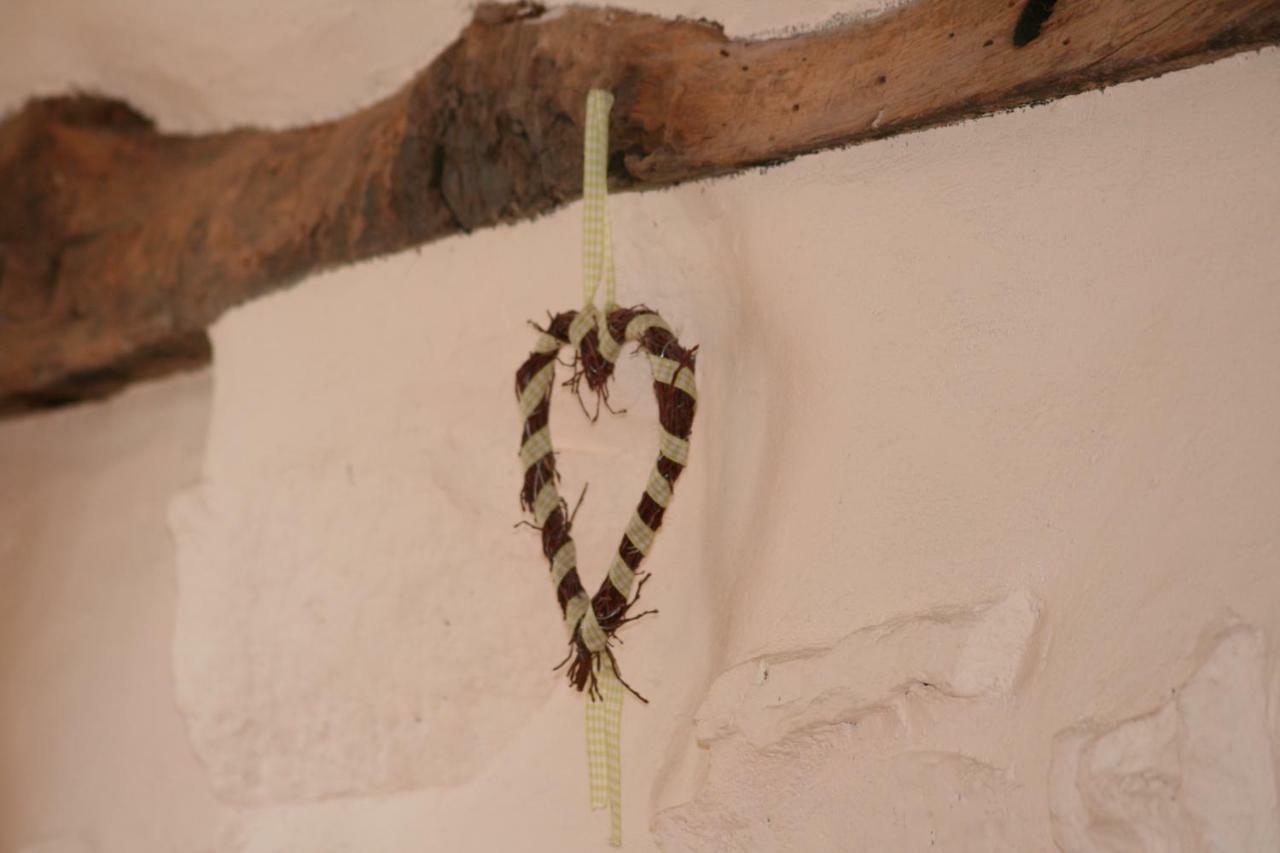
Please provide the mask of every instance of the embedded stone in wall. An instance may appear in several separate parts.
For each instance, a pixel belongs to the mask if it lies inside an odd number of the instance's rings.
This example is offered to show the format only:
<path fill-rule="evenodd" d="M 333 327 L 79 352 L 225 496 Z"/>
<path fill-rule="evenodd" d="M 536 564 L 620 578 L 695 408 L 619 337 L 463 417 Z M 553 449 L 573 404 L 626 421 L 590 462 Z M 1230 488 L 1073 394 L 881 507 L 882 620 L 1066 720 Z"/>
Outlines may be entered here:
<path fill-rule="evenodd" d="M 903 617 L 853 633 L 829 648 L 774 654 L 735 666 L 716 679 L 696 717 L 697 737 L 705 745 L 733 734 L 743 734 L 753 745 L 766 746 L 802 728 L 840 723 L 914 685 L 959 698 L 1006 693 L 1012 688 L 1038 620 L 1039 604 L 1027 594 L 1019 591 L 994 604 L 939 609 Z"/>
<path fill-rule="evenodd" d="M 253 804 L 298 802 L 339 795 L 374 794 L 465 782 L 508 742 L 558 681 L 550 671 L 563 645 L 548 606 L 545 581 L 531 570 L 527 583 L 503 583 L 497 574 L 528 554 L 528 540 L 511 531 L 512 503 L 473 510 L 493 519 L 491 536 L 441 537 L 440 526 L 456 524 L 471 491 L 437 483 L 440 466 L 462 466 L 442 452 L 434 459 L 383 467 L 357 459 L 355 474 L 345 461 L 279 469 L 255 488 L 210 481 L 179 500 L 170 513 L 178 544 L 179 595 L 175 643 L 177 697 L 193 746 L 205 765 L 214 791 L 226 801 Z M 510 483 L 491 483 L 492 503 L 510 497 Z"/>
<path fill-rule="evenodd" d="M 949 849 L 1017 850 L 1025 843 L 1010 827 L 1017 781 L 998 764 L 967 753 L 946 726 L 934 727 L 930 721 L 950 718 L 971 730 L 1015 688 L 1035 645 L 1040 605 L 1020 591 L 996 603 L 929 610 L 856 632 L 828 648 L 775 654 L 735 666 L 716 679 L 696 718 L 697 738 L 710 752 L 710 770 L 696 799 L 658 814 L 652 829 L 665 852 L 869 849 L 923 849 L 945 841 Z"/>
<path fill-rule="evenodd" d="M 1051 817 L 1055 842 L 1064 851 L 1247 851 L 1280 850 L 1280 829 L 1275 772 L 1275 748 L 1268 727 L 1268 693 L 1264 638 L 1256 628 L 1237 626 L 1209 636 L 1199 668 L 1165 704 L 1147 714 L 1112 725 L 1089 722 L 1062 733 L 1056 740 L 1050 780 Z"/>

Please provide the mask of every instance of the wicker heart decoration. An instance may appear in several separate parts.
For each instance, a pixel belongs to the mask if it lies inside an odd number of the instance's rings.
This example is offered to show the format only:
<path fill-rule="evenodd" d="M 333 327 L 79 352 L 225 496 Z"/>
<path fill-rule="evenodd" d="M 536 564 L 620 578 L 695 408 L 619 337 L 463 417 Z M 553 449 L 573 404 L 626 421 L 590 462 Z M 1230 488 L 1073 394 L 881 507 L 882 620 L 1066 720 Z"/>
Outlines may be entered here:
<path fill-rule="evenodd" d="M 696 404 L 694 349 L 684 349 L 660 315 L 644 307 L 621 309 L 616 304 L 616 277 L 607 204 L 609 112 L 614 98 L 607 90 L 591 89 L 586 98 L 583 152 L 583 309 L 554 315 L 516 376 L 515 389 L 523 421 L 520 455 L 524 470 L 521 503 L 533 516 L 532 526 L 541 532 L 542 551 L 550 563 L 552 581 L 569 636 L 568 677 L 574 689 L 587 693 L 585 726 L 591 809 L 609 808 L 611 845 L 622 845 L 621 718 L 626 689 L 645 702 L 621 677 L 611 646 L 619 627 L 646 614 L 628 615 L 648 575 L 636 585 L 637 572 L 660 527 L 674 487 L 688 460 L 689 440 Z M 624 342 L 634 342 L 649 357 L 660 424 L 658 458 L 605 578 L 595 595 L 590 597 L 581 584 L 571 529 L 574 517 L 557 489 L 558 473 L 548 425 L 555 364 L 563 346 L 574 349 L 571 378 L 565 383 L 581 398 L 581 381 L 607 406 L 608 384 Z M 603 288 L 605 310 L 596 307 L 596 294 Z"/>
<path fill-rule="evenodd" d="M 687 465 L 691 427 L 696 408 L 695 349 L 684 349 L 660 315 L 646 308 L 613 308 L 606 313 L 591 307 L 555 315 L 516 375 L 516 393 L 524 420 L 520 456 L 525 470 L 521 499 L 524 508 L 533 513 L 533 525 L 540 530 L 543 553 L 550 562 L 552 580 L 570 638 L 568 679 L 576 689 L 599 699 L 598 678 L 605 661 L 621 682 L 611 643 L 617 628 L 639 616 L 628 616 L 638 567 L 650 548 L 672 495 L 673 485 Z M 577 391 L 583 378 L 592 392 L 607 401 L 607 384 L 624 341 L 637 343 L 650 362 L 660 424 L 658 458 L 603 582 L 594 596 L 588 596 L 578 575 L 569 508 L 557 489 L 558 472 L 548 427 L 556 357 L 565 345 L 576 349 L 572 376 L 566 384 Z"/>

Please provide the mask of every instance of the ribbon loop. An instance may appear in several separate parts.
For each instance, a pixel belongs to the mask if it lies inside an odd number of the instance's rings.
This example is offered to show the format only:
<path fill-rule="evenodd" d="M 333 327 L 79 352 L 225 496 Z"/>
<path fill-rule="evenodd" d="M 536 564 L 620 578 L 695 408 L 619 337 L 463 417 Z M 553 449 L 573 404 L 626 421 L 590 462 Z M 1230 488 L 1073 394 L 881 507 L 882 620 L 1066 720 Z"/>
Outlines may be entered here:
<path fill-rule="evenodd" d="M 608 123 L 614 96 L 605 90 L 592 89 L 587 96 L 583 170 L 583 276 L 584 306 L 593 305 L 598 288 L 602 280 L 605 285 L 605 312 L 614 307 L 616 295 L 616 277 L 611 244 L 611 230 L 607 207 Z"/>

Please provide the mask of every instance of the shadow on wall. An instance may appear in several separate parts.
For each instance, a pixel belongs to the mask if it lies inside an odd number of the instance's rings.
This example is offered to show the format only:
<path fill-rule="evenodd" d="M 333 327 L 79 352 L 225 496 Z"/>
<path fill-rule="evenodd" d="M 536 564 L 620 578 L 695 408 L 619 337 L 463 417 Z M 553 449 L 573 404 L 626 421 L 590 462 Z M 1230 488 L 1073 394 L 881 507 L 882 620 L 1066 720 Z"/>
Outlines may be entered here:
<path fill-rule="evenodd" d="M 228 810 L 214 799 L 174 702 L 172 647 L 175 590 L 173 541 L 165 521 L 171 494 L 199 479 L 211 406 L 211 376 L 199 373 L 139 386 L 112 400 L 0 423 L 0 625 L 0 850 L 30 853 L 81 853 L 134 850 L 207 850 L 219 838 Z"/>

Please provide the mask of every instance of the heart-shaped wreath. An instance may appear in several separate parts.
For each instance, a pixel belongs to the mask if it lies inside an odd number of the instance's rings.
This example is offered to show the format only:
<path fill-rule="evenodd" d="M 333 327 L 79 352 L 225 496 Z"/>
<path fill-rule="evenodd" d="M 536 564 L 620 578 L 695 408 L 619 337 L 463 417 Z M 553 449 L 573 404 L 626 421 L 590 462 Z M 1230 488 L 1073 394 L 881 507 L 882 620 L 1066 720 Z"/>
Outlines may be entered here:
<path fill-rule="evenodd" d="M 610 808 L 610 843 L 620 847 L 622 839 L 621 774 L 621 716 L 625 689 L 647 702 L 622 679 L 611 646 L 618 628 L 646 614 L 629 615 L 648 574 L 636 584 L 638 568 L 651 547 L 672 496 L 674 484 L 687 464 L 690 432 L 696 407 L 693 349 L 684 349 L 660 315 L 644 307 L 619 308 L 616 303 L 616 284 L 607 207 L 608 115 L 614 98 L 606 90 L 592 89 L 587 95 L 583 157 L 583 309 L 553 315 L 533 351 L 516 373 L 515 389 L 523 420 L 520 456 L 525 470 L 520 502 L 533 516 L 532 526 L 540 531 L 543 553 L 550 562 L 551 576 L 569 637 L 568 676 L 573 687 L 588 694 L 585 723 L 591 808 Z M 624 342 L 634 342 L 647 354 L 652 371 L 660 425 L 658 459 L 605 578 L 594 596 L 588 596 L 577 573 L 576 547 L 570 534 L 574 518 L 557 487 L 559 477 L 549 429 L 550 405 L 556 361 L 563 346 L 573 347 L 572 374 L 566 384 L 582 399 L 582 380 L 602 405 L 608 407 L 608 384 Z M 605 291 L 604 311 L 596 307 L 595 297 L 601 283 Z"/>
<path fill-rule="evenodd" d="M 641 576 L 634 599 L 630 596 L 640 565 L 662 523 L 675 483 L 687 464 L 691 427 L 696 408 L 695 349 L 683 349 L 664 319 L 648 308 L 613 308 L 605 313 L 591 306 L 553 316 L 533 351 L 516 373 L 515 389 L 524 421 L 520 457 L 525 468 L 521 505 L 533 514 L 533 526 L 540 530 L 543 553 L 550 562 L 551 577 L 570 637 L 568 678 L 575 688 L 599 699 L 597 676 L 606 657 L 613 674 L 638 698 L 647 701 L 622 681 L 611 645 L 616 630 L 645 614 L 628 615 L 648 575 Z M 559 476 L 549 430 L 550 405 L 556 359 L 564 345 L 575 348 L 572 376 L 565 384 L 578 393 L 581 381 L 607 405 L 607 385 L 624 342 L 634 342 L 647 354 L 651 368 L 660 426 L 658 458 L 603 582 L 594 596 L 588 596 L 577 572 L 576 548 L 571 535 L 573 517 L 557 486 Z"/>

